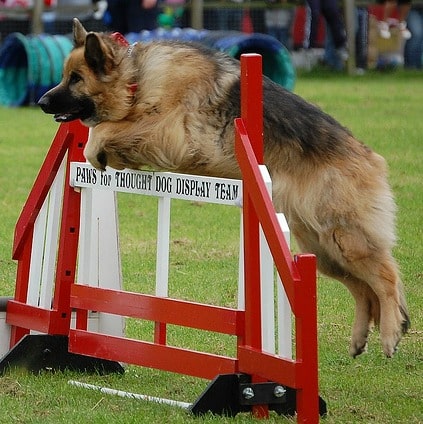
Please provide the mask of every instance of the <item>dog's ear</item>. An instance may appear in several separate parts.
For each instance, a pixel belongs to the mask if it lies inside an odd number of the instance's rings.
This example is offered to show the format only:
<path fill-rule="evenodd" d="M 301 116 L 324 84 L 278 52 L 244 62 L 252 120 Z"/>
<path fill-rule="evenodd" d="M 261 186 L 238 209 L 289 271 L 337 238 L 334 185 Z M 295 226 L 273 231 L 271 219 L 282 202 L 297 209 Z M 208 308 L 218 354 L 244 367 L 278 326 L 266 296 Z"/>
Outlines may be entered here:
<path fill-rule="evenodd" d="M 79 47 L 83 45 L 84 45 L 87 34 L 87 32 L 80 22 L 77 18 L 73 18 L 73 33 L 74 43 L 75 47 Z"/>
<path fill-rule="evenodd" d="M 111 69 L 113 65 L 113 55 L 112 51 L 108 48 L 104 42 L 98 34 L 93 32 L 91 32 L 86 35 L 84 57 L 89 67 L 97 74 L 107 74 Z"/>

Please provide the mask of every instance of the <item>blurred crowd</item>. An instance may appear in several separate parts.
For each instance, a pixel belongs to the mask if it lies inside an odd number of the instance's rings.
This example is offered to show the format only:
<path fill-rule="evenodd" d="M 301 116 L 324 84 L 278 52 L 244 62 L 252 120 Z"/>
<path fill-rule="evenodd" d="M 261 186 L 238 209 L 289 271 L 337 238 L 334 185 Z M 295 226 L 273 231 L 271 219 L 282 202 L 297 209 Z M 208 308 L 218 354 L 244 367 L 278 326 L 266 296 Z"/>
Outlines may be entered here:
<path fill-rule="evenodd" d="M 313 67 L 317 62 L 335 69 L 343 69 L 351 51 L 346 35 L 344 19 L 343 3 L 336 0 L 295 0 L 268 0 L 260 2 L 260 6 L 247 8 L 243 6 L 243 0 L 204 0 L 203 25 L 205 29 L 223 31 L 259 32 L 268 34 L 279 40 L 294 56 L 298 66 Z M 407 68 L 422 69 L 423 41 L 423 0 L 412 4 L 410 0 L 375 0 L 375 2 L 355 7 L 355 30 L 354 50 L 358 68 L 368 68 L 402 64 Z M 75 14 L 81 19 L 94 21 L 93 30 L 105 29 L 127 33 L 160 28 L 191 27 L 191 1 L 181 0 L 45 0 L 45 9 L 43 16 L 45 32 L 65 33 L 72 18 Z M 20 19 L 7 11 L 22 8 L 31 8 L 33 0 L 0 0 L 0 27 L 2 38 L 7 31 L 3 29 L 11 18 Z"/>

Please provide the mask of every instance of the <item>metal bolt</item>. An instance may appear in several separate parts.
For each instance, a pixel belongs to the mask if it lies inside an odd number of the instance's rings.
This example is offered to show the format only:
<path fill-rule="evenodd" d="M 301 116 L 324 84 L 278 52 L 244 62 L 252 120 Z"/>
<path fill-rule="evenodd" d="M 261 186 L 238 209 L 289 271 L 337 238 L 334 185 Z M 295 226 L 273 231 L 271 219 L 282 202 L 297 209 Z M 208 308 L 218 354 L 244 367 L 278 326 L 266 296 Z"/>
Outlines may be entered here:
<path fill-rule="evenodd" d="M 273 393 L 275 396 L 276 397 L 282 397 L 286 392 L 285 388 L 281 386 L 276 386 L 273 391 Z"/>
<path fill-rule="evenodd" d="M 248 399 L 246 400 L 253 398 L 255 395 L 253 389 L 251 387 L 248 387 L 244 388 L 242 393 L 245 399 Z"/>
<path fill-rule="evenodd" d="M 278 386 L 280 385 L 276 386 L 275 385 L 274 392 L 274 396 L 278 398 L 283 397 L 286 392 L 285 388 L 282 386 Z"/>

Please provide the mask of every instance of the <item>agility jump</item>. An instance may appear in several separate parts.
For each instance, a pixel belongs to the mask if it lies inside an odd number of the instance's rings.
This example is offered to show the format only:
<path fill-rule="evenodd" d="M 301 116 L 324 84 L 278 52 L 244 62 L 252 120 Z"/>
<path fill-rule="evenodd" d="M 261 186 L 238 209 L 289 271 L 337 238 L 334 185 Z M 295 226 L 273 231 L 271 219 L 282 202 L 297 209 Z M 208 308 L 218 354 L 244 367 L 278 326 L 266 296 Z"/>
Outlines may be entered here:
<path fill-rule="evenodd" d="M 194 413 L 212 412 L 233 415 L 242 411 L 251 411 L 256 417 L 267 417 L 269 409 L 288 414 L 296 413 L 298 422 L 317 422 L 326 408 L 318 393 L 316 279 L 316 258 L 312 255 L 298 255 L 292 258 L 263 177 L 261 58 L 257 55 L 244 55 L 241 60 L 242 76 L 241 118 L 236 120 L 236 152 L 243 178 L 242 191 L 242 206 L 244 234 L 244 258 L 249 258 L 243 265 L 245 309 L 231 309 L 168 298 L 121 291 L 118 276 L 112 288 L 99 287 L 77 284 L 77 259 L 81 241 L 81 204 L 84 188 L 76 188 L 77 166 L 86 183 L 94 178 L 90 167 L 84 164 L 83 150 L 89 131 L 76 122 L 61 125 L 44 162 L 16 226 L 12 258 L 18 261 L 15 298 L 7 303 L 6 322 L 11 328 L 10 351 L 1 362 L 0 369 L 13 365 L 12 358 L 18 355 L 19 346 L 36 331 L 50 337 L 59 337 L 69 348 L 57 366 L 89 369 L 99 367 L 106 371 L 119 369 L 118 361 L 207 378 L 213 381 L 190 409 Z M 263 349 L 260 227 L 264 234 L 295 319 L 295 359 L 282 357 Z M 32 264 L 37 247 L 33 245 L 36 221 L 52 189 L 63 190 L 63 201 L 56 215 L 60 215 L 56 243 L 53 229 L 47 231 L 52 237 L 51 249 L 56 251 L 54 263 L 42 271 L 50 274 L 52 285 L 44 296 L 46 301 L 29 301 Z M 237 356 L 233 358 L 169 346 L 166 342 L 165 329 L 166 324 L 187 326 L 237 336 Z M 154 343 L 128 339 L 119 334 L 121 320 L 125 315 L 158 322 Z M 94 311 L 117 316 L 111 325 L 115 336 L 90 330 L 90 315 Z M 148 186 L 148 176 L 140 177 L 141 185 Z M 72 320 L 72 310 L 76 310 L 76 318 Z"/>

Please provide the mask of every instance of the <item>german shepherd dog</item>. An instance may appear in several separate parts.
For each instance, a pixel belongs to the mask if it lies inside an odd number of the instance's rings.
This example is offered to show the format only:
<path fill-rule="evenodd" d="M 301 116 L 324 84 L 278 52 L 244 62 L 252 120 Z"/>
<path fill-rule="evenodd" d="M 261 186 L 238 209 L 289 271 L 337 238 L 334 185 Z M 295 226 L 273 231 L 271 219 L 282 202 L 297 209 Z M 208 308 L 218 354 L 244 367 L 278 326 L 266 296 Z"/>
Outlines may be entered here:
<path fill-rule="evenodd" d="M 234 118 L 240 117 L 240 66 L 237 60 L 197 44 L 172 41 L 157 41 L 126 46 L 111 34 L 87 32 L 78 20 L 74 19 L 73 33 L 75 46 L 65 63 L 62 81 L 39 100 L 40 107 L 60 122 L 79 119 L 92 129 L 84 154 L 94 167 L 104 170 L 106 166 L 137 169 L 147 166 L 159 170 L 233 178 L 242 178 L 234 151 Z M 388 357 L 392 357 L 402 336 L 409 327 L 410 323 L 398 268 L 392 254 L 395 238 L 395 205 L 387 179 L 387 167 L 384 159 L 353 137 L 350 131 L 319 109 L 264 77 L 263 83 L 264 121 L 264 155 L 273 183 L 273 201 L 276 210 L 284 213 L 301 250 L 317 255 L 319 271 L 344 283 L 356 301 L 355 315 L 349 352 L 354 358 L 366 350 L 369 331 L 374 324 L 379 325 L 383 352 Z"/>

